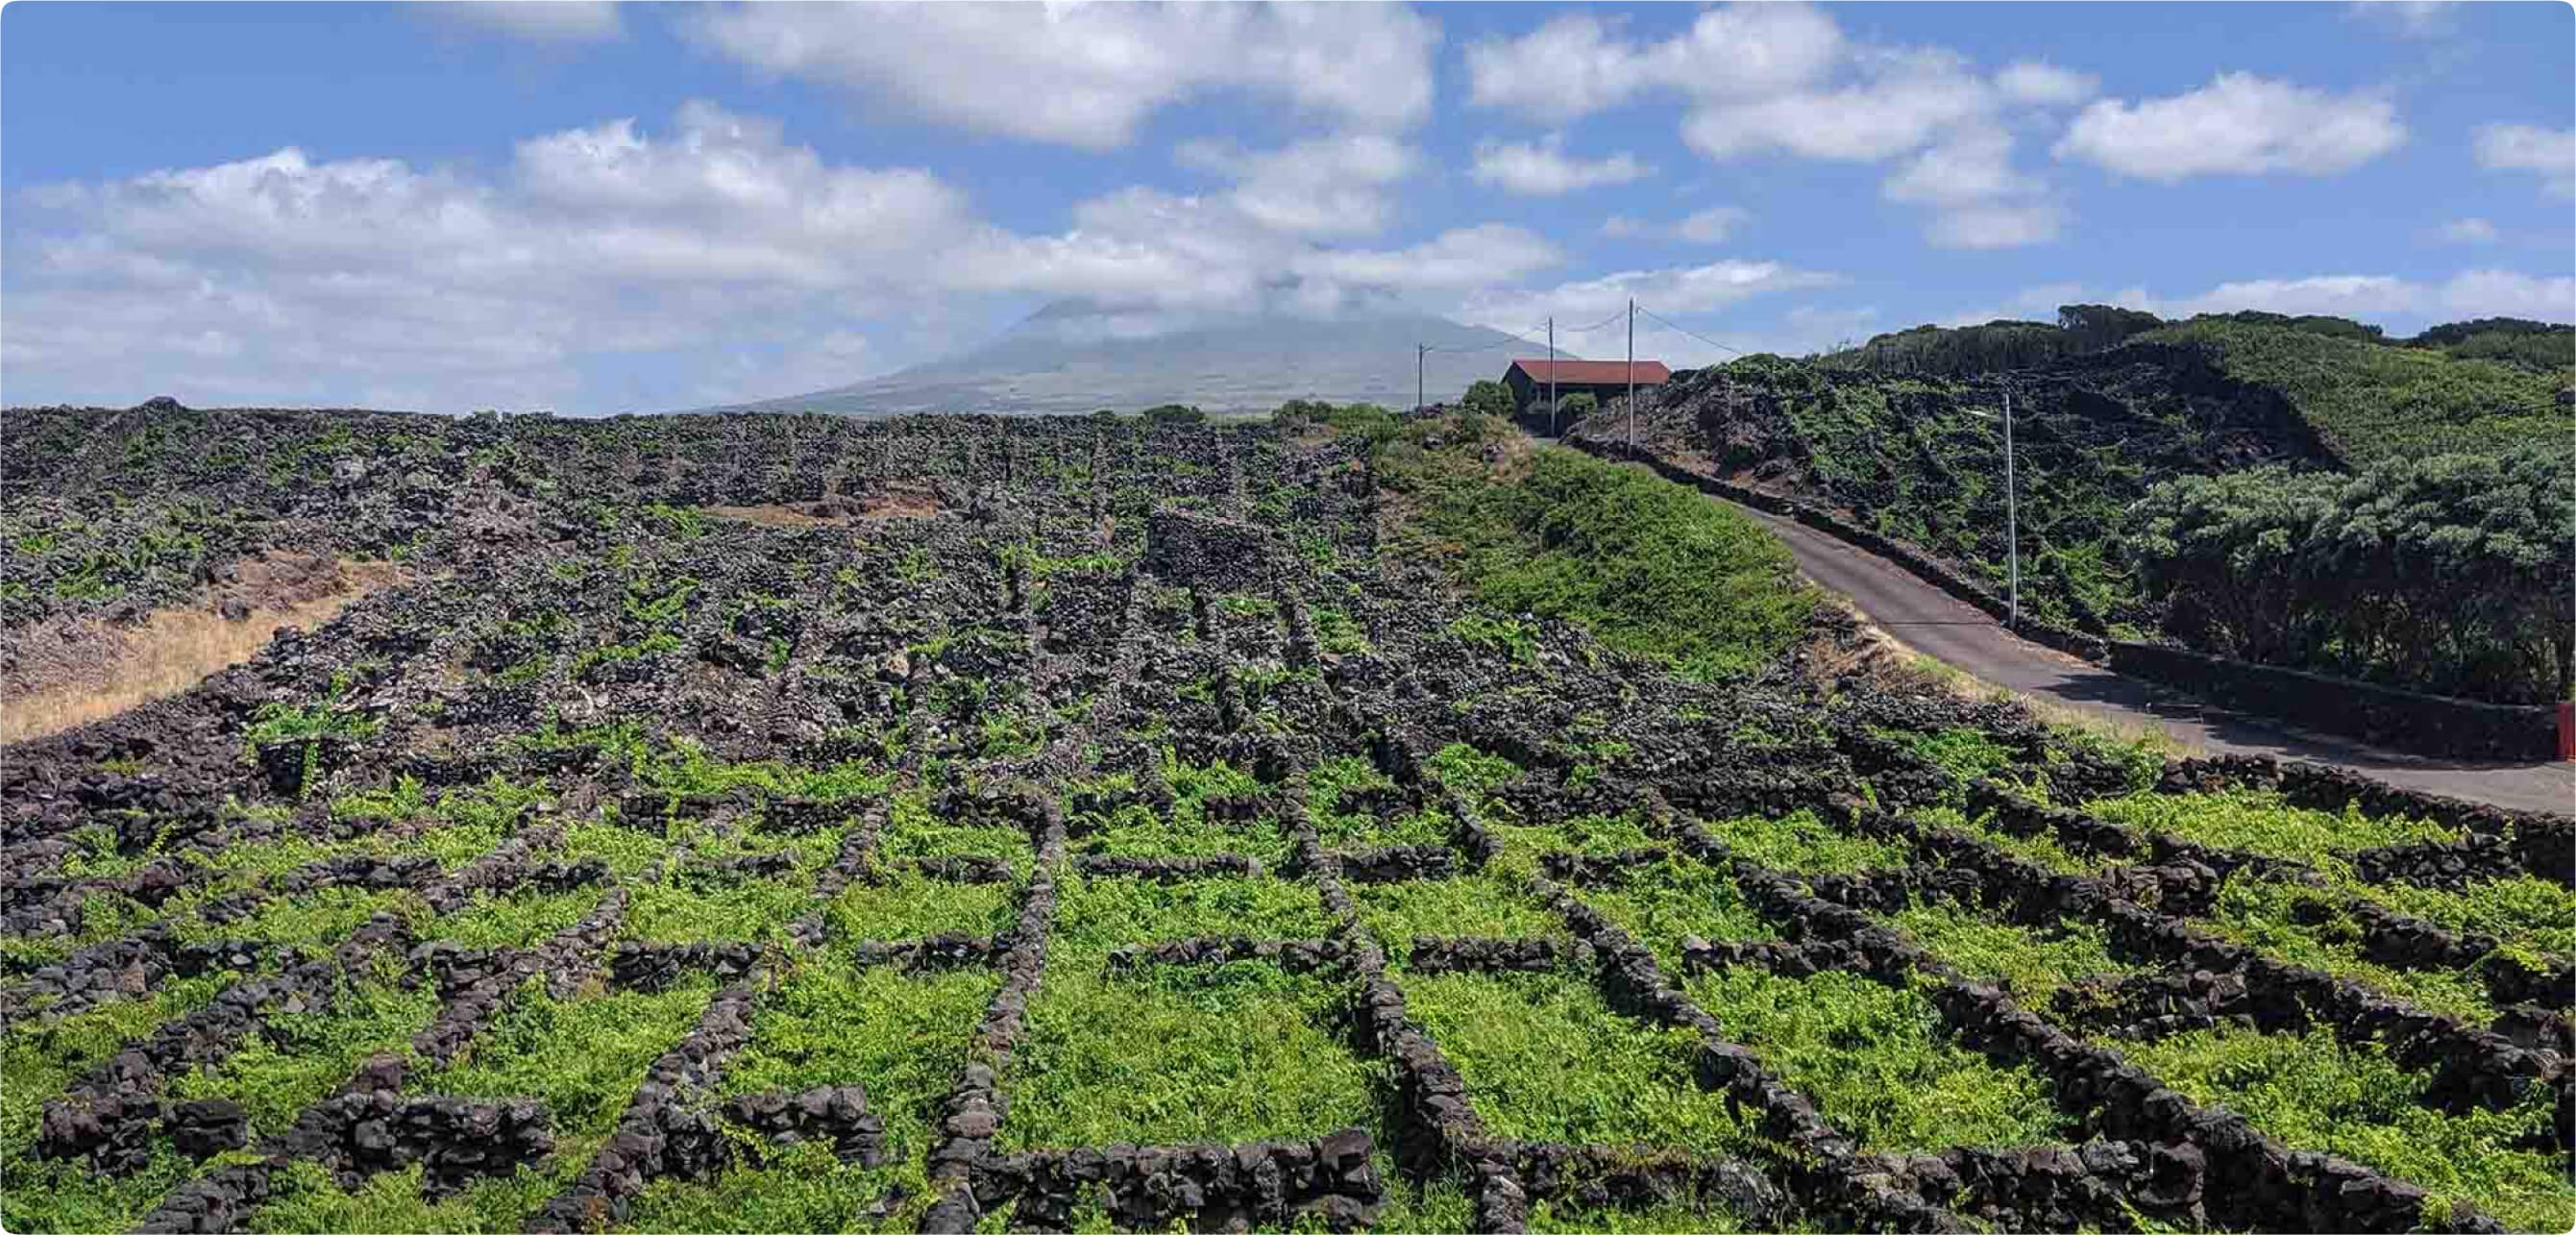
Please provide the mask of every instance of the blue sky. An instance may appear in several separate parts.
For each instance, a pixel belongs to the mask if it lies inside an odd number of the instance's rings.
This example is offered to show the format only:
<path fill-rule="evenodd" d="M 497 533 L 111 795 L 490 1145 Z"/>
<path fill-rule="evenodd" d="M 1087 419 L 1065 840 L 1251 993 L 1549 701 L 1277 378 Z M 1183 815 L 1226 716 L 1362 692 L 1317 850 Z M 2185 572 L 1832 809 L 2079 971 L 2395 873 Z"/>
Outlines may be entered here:
<path fill-rule="evenodd" d="M 0 392 L 8 403 L 183 401 L 594 412 L 661 410 L 834 386 L 975 345 L 1047 302 L 1080 297 L 1132 332 L 1243 312 L 1342 315 L 1400 306 L 1507 330 L 1594 323 L 1629 300 L 1731 347 L 1804 351 L 1920 323 L 2049 316 L 2065 300 L 2111 300 L 2171 314 L 2238 308 L 2344 313 L 2403 332 L 2468 316 L 2576 317 L 2576 11 L 2566 4 L 2130 4 L 1221 6 L 122 5 L 18 2 L 0 10 Z M 1723 353 L 1647 320 L 1639 353 L 1694 364 Z M 1560 340 L 1591 355 L 1618 354 L 1608 330 Z"/>

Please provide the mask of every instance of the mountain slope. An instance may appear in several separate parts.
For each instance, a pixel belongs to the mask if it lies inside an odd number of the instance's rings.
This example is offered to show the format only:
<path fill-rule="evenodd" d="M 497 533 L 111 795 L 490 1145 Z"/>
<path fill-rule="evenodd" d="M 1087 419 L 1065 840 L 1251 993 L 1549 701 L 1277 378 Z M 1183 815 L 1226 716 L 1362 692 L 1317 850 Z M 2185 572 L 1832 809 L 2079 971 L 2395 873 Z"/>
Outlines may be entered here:
<path fill-rule="evenodd" d="M 714 410 L 885 415 L 919 413 L 1081 414 L 1104 408 L 1129 411 L 1164 403 L 1194 404 L 1208 411 L 1267 411 L 1294 397 L 1406 407 L 1415 402 L 1415 343 L 1484 350 L 1434 353 L 1425 359 L 1423 382 L 1429 400 L 1451 397 L 1476 377 L 1496 377 L 1527 345 L 1501 333 L 1426 315 L 1390 314 L 1326 321 L 1279 316 L 1238 316 L 1176 324 L 1107 313 L 1077 301 L 1047 306 L 995 340 L 970 352 L 845 386 Z"/>

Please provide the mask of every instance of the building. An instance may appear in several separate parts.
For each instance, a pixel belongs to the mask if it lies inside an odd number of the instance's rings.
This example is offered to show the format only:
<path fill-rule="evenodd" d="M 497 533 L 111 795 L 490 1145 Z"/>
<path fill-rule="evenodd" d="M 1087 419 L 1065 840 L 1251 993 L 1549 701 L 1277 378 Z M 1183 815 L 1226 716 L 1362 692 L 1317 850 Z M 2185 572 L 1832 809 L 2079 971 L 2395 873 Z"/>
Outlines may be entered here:
<path fill-rule="evenodd" d="M 1556 383 L 1556 395 L 1560 400 L 1577 393 L 1589 393 L 1601 404 L 1626 396 L 1630 385 L 1631 367 L 1628 361 L 1518 359 L 1513 362 L 1501 380 L 1513 391 L 1515 406 L 1526 411 L 1536 402 L 1543 412 L 1551 375 Z M 1661 361 L 1638 359 L 1633 364 L 1634 385 L 1641 389 L 1667 383 L 1671 372 Z"/>

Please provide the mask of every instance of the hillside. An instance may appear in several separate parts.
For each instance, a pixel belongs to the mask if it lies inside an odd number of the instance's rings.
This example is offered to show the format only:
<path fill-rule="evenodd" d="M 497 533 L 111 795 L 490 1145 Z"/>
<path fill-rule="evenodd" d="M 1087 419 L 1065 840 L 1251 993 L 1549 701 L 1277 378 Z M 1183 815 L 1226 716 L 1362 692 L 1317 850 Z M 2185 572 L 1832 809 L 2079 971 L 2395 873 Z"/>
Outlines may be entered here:
<path fill-rule="evenodd" d="M 1077 302 L 1059 302 L 1040 311 L 994 340 L 960 355 L 840 387 L 713 410 L 884 415 L 919 413 L 1082 414 L 1104 407 L 1130 411 L 1167 403 L 1186 403 L 1214 412 L 1266 412 L 1293 398 L 1410 407 L 1416 399 L 1415 343 L 1488 350 L 1434 354 L 1426 359 L 1424 382 L 1433 396 L 1500 373 L 1517 342 L 1497 332 L 1418 314 L 1375 314 L 1314 320 L 1283 315 L 1196 317 L 1176 321 L 1136 320 Z"/>
<path fill-rule="evenodd" d="M 2530 511 L 2448 497 L 2400 528 L 2381 510 L 2379 543 L 2413 547 L 2403 561 L 2364 562 L 2350 533 L 2374 492 L 2418 483 L 2403 477 L 2340 486 L 2334 478 L 2406 468 L 2429 454 L 2539 453 L 2517 476 L 2566 471 L 2576 435 L 2567 368 L 2529 362 L 2566 337 L 2555 331 L 2428 331 L 2421 340 L 2378 342 L 2370 329 L 2336 319 L 2254 320 L 2250 314 L 2166 324 L 2144 314 L 2070 305 L 2056 327 L 2032 322 L 1906 332 L 1808 363 L 1761 356 L 1679 375 L 1640 409 L 1640 444 L 1683 466 L 1821 502 L 1953 563 L 2001 592 L 2008 574 L 2000 408 L 2011 391 L 2019 465 L 2023 606 L 2041 619 L 2104 635 L 2175 636 L 2210 650 L 2505 701 L 2547 699 L 2566 689 L 2556 619 L 2543 600 L 2529 646 L 2508 652 L 2469 643 L 2424 664 L 2406 645 L 2422 645 L 2442 574 L 2545 598 L 2551 585 L 2549 486 L 2514 491 L 2541 503 Z M 2187 588 L 2215 595 L 2234 587 L 2190 556 L 2227 553 L 2220 536 L 2263 537 L 2262 525 L 2218 514 L 2258 493 L 2298 494 L 2304 512 L 2268 533 L 2316 543 L 2269 568 L 2279 580 L 2295 568 L 2323 580 L 2378 571 L 2387 587 L 2421 590 L 2405 619 L 2365 633 L 2338 616 L 2366 603 L 2343 589 L 2306 586 L 2275 597 L 2266 612 L 2218 620 Z M 2201 530 L 2179 538 L 2147 527 L 2158 510 L 2193 510 Z M 2213 501 L 2193 486 L 2241 472 L 2272 477 Z M 1624 441 L 1627 418 L 1606 408 L 1576 434 Z M 2498 337 L 2518 341 L 2520 360 L 2454 353 L 2492 347 Z M 2489 619 L 2499 631 L 2530 620 L 2518 599 Z M 2456 492 L 2456 482 L 2432 482 L 2425 492 Z M 2562 551 L 2554 577 L 2571 577 Z"/>
<path fill-rule="evenodd" d="M 186 410 L 16 410 L 0 418 L 0 449 L 41 469 L 0 494 L 1 639 L 100 618 L 148 648 L 163 618 L 242 598 L 215 585 L 281 548 L 399 575 L 320 621 L 111 714 L 47 726 L 49 697 L 0 681 L 0 706 L 39 721 L 0 756 L 0 1222 L 11 1230 L 574 1231 L 2159 1229 L 2217 1231 L 2561 1229 L 2576 1213 L 2567 1159 L 2568 821 L 2466 810 L 2311 766 L 2161 759 L 1923 679 L 1790 584 L 1780 545 L 1684 487 L 1568 451 L 1534 451 L 1498 417 L 1355 414 L 1214 427 L 1129 418 L 724 416 L 579 420 Z M 221 427 L 242 459 L 209 469 L 196 445 Z"/>

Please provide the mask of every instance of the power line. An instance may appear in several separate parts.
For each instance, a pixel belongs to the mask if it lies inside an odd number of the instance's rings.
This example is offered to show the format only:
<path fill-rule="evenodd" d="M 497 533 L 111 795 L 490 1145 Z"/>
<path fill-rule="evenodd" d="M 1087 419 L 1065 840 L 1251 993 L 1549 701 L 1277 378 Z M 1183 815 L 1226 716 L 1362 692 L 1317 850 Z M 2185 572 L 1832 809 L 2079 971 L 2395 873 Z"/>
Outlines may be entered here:
<path fill-rule="evenodd" d="M 1506 342 L 1493 342 L 1484 344 L 1449 346 L 1427 345 L 1425 350 L 1435 353 L 1469 353 L 1493 350 L 1511 345 Z M 1508 336 L 1515 341 L 1533 346 L 1545 346 L 1536 340 L 1519 333 L 1495 328 L 1488 328 Z"/>
<path fill-rule="evenodd" d="M 1626 317 L 1627 311 L 1623 309 L 1605 318 L 1600 321 L 1587 326 L 1577 327 L 1559 327 L 1567 333 L 1586 333 L 1619 321 Z"/>
<path fill-rule="evenodd" d="M 1739 356 L 1745 356 L 1750 354 L 1741 349 L 1725 344 L 1672 322 L 1640 305 L 1637 311 L 1672 329 L 1715 347 Z"/>

